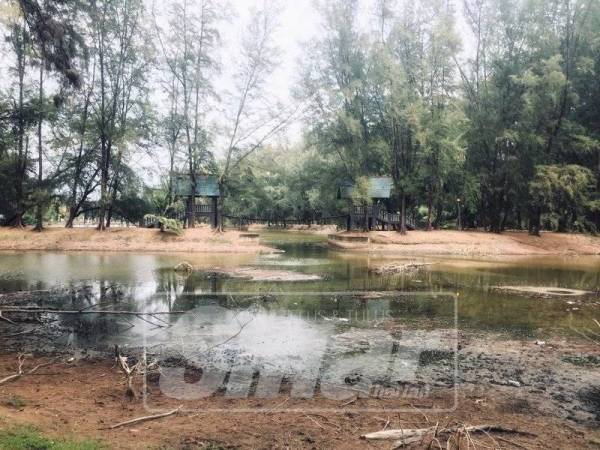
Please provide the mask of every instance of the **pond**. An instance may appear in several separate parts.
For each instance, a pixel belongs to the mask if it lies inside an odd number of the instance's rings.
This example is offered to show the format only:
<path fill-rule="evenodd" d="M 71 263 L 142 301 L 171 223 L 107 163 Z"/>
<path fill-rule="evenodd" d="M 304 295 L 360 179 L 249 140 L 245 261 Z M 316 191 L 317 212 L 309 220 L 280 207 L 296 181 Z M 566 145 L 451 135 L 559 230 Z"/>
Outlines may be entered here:
<path fill-rule="evenodd" d="M 205 368 L 210 364 L 214 377 L 205 376 L 203 385 L 190 394 L 188 385 L 162 386 L 174 396 L 203 395 L 214 391 L 227 377 L 229 384 L 228 396 L 247 391 L 248 385 L 234 380 L 254 378 L 256 369 L 276 376 L 302 373 L 307 383 L 295 382 L 294 389 L 300 395 L 303 389 L 310 391 L 314 379 L 319 378 L 323 390 L 331 379 L 360 391 L 384 380 L 422 380 L 429 367 L 428 358 L 447 360 L 430 379 L 448 383 L 457 361 L 458 336 L 461 331 L 495 333 L 511 338 L 545 339 L 551 336 L 575 336 L 599 308 L 600 257 L 466 259 L 462 258 L 414 258 L 410 260 L 428 263 L 420 270 L 380 276 L 373 268 L 398 260 L 375 255 L 341 253 L 328 249 L 324 236 L 283 232 L 263 232 L 260 240 L 282 252 L 262 255 L 220 255 L 99 253 L 5 253 L 0 256 L 0 291 L 4 303 L 89 312 L 83 315 L 52 314 L 54 327 L 59 330 L 51 341 L 55 347 L 108 349 L 115 344 L 128 347 L 143 347 L 165 359 L 183 358 Z M 222 275 L 235 267 L 288 271 L 319 276 L 307 281 L 254 281 Z M 96 310 L 124 310 L 158 314 L 141 316 L 93 314 Z M 185 259 L 198 269 L 190 274 L 177 273 L 172 268 Z M 583 295 L 567 296 L 557 288 L 585 291 Z M 526 290 L 533 286 L 548 288 L 542 296 Z M 276 385 L 258 385 L 265 396 Z"/>

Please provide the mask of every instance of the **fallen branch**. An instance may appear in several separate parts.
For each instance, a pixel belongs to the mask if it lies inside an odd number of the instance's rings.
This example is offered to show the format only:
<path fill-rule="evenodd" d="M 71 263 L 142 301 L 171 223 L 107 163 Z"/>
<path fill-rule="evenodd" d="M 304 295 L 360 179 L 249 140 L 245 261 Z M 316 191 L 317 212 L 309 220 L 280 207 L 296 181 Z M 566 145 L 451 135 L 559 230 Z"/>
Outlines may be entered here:
<path fill-rule="evenodd" d="M 346 402 L 345 402 L 338 407 L 342 407 L 355 403 L 357 401 L 358 397 L 358 395 L 356 396 L 350 400 Z"/>
<path fill-rule="evenodd" d="M 182 406 L 179 407 L 171 411 L 164 413 L 155 415 L 145 416 L 118 423 L 114 425 L 101 429 L 113 429 L 132 424 L 157 419 L 173 415 L 178 413 Z"/>
<path fill-rule="evenodd" d="M 0 320 L 3 320 L 11 324 L 16 324 L 15 322 L 3 316 L 3 314 L 1 310 L 0 311 Z"/>
<path fill-rule="evenodd" d="M 46 366 L 53 364 L 57 360 L 55 359 L 46 363 L 39 364 L 31 369 L 25 372 L 23 370 L 23 366 L 25 359 L 25 355 L 19 354 L 17 357 L 18 364 L 17 373 L 6 377 L 0 380 L 0 385 L 13 381 L 25 375 L 31 375 L 39 369 Z"/>
<path fill-rule="evenodd" d="M 535 436 L 535 434 L 528 432 L 496 425 L 484 424 L 486 425 L 466 426 L 456 426 L 444 428 L 432 427 L 413 429 L 398 429 L 386 430 L 365 434 L 360 438 L 370 440 L 395 440 L 394 448 L 401 447 L 422 441 L 427 434 L 434 434 L 434 437 L 444 434 L 463 433 L 472 433 L 481 432 L 485 433 L 494 432 L 507 433 L 531 436 Z"/>
<path fill-rule="evenodd" d="M 304 414 L 304 415 L 319 427 L 322 429 L 327 429 L 315 419 L 313 418 L 309 415 L 308 414 Z"/>
<path fill-rule="evenodd" d="M 148 312 L 133 311 L 111 310 L 65 310 L 45 308 L 29 307 L 22 307 L 18 308 L 4 308 L 3 312 L 26 313 L 40 313 L 63 314 L 74 314 L 78 315 L 89 314 L 122 315 L 147 316 L 161 315 L 180 314 L 186 313 L 183 311 L 170 311 Z"/>

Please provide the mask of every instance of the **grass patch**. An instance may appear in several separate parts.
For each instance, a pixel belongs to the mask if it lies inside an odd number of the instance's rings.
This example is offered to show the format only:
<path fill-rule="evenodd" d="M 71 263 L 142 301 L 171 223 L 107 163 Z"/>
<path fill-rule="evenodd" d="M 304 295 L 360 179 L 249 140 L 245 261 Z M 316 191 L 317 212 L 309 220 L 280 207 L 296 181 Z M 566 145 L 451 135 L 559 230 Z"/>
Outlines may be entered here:
<path fill-rule="evenodd" d="M 579 356 L 567 356 L 562 358 L 563 361 L 570 363 L 577 366 L 584 367 L 600 367 L 600 358 L 593 355 L 583 355 Z"/>
<path fill-rule="evenodd" d="M 17 395 L 12 394 L 7 398 L 2 400 L 2 405 L 9 407 L 18 409 L 22 408 L 26 405 L 26 401 Z"/>
<path fill-rule="evenodd" d="M 20 426 L 5 430 L 0 430 L 0 449 L 5 450 L 99 450 L 108 448 L 99 443 L 91 440 L 76 441 L 66 440 L 55 440 L 43 436 L 32 427 Z"/>

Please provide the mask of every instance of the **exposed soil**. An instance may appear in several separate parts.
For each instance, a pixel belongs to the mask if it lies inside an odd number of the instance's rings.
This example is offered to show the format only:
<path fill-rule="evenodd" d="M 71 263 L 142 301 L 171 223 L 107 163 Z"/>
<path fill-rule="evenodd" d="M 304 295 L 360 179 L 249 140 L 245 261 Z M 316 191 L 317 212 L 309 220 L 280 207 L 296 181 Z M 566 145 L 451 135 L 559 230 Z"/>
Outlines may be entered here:
<path fill-rule="evenodd" d="M 207 226 L 203 226 L 192 229 L 187 229 L 179 236 L 172 233 L 162 232 L 155 229 L 135 228 L 114 228 L 102 232 L 89 228 L 77 228 L 69 229 L 54 227 L 48 228 L 40 233 L 25 229 L 0 228 L 0 250 L 24 251 L 28 250 L 63 251 L 107 251 L 158 252 L 219 253 L 269 253 L 274 250 L 259 244 L 258 239 L 251 239 L 240 236 L 241 232 L 235 231 L 216 232 Z"/>
<path fill-rule="evenodd" d="M 447 355 L 430 353 L 419 358 L 419 364 L 426 366 L 433 388 L 428 396 L 416 399 L 392 394 L 347 400 L 331 400 L 317 393 L 313 399 L 291 399 L 285 384 L 275 398 L 259 398 L 252 394 L 246 398 L 228 398 L 222 391 L 200 400 L 178 400 L 162 394 L 156 375 L 147 378 L 146 399 L 126 399 L 124 377 L 113 362 L 111 354 L 91 350 L 75 353 L 67 349 L 62 351 L 58 361 L 35 372 L 0 386 L 0 428 L 21 424 L 33 425 L 49 436 L 66 438 L 74 436 L 98 439 L 109 444 L 110 448 L 293 448 L 330 449 L 391 448 L 391 441 L 361 441 L 360 435 L 386 428 L 417 428 L 434 426 L 492 424 L 529 432 L 534 436 L 501 433 L 471 435 L 480 448 L 590 448 L 600 442 L 600 365 L 596 364 L 600 353 L 596 344 L 558 339 L 542 343 L 485 334 L 461 333 L 459 339 L 458 401 L 453 409 L 454 392 L 440 376 L 447 376 Z M 41 343 L 53 337 L 31 334 L 10 337 L 9 351 L 0 354 L 0 379 L 16 372 L 17 348 L 26 351 L 50 347 Z M 181 414 L 110 430 L 102 428 L 131 419 L 174 409 L 181 406 Z M 52 360 L 50 353 L 27 356 L 23 371 Z M 198 382 L 203 372 L 186 364 L 185 380 L 190 383 Z M 1 333 L 16 329 L 14 325 L 0 324 Z M 135 388 L 142 394 L 143 385 L 138 375 Z M 437 413 L 433 408 L 448 404 L 448 410 Z M 413 448 L 429 448 L 430 439 Z M 363 412 L 365 408 L 378 408 L 377 412 Z M 465 441 L 460 448 L 468 448 Z"/>
<path fill-rule="evenodd" d="M 532 256 L 537 255 L 600 255 L 600 237 L 578 234 L 555 233 L 551 232 L 543 233 L 540 237 L 532 236 L 525 232 L 507 232 L 500 234 L 472 231 L 434 230 L 436 231 L 409 231 L 405 236 L 393 231 L 381 231 L 366 233 L 340 233 L 341 236 L 368 236 L 369 243 L 356 243 L 344 240 L 329 240 L 330 245 L 336 249 L 383 254 L 408 255 L 452 255 L 475 256 L 514 255 Z"/>

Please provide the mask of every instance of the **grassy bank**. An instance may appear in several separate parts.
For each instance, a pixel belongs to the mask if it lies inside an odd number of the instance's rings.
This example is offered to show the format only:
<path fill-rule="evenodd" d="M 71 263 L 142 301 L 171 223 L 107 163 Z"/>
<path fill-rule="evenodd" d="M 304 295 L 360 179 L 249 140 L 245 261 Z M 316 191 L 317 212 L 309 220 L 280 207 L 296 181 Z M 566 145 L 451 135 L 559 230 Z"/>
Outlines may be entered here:
<path fill-rule="evenodd" d="M 523 256 L 546 255 L 600 255 L 600 238 L 584 234 L 552 233 L 543 233 L 540 237 L 532 236 L 525 232 L 507 232 L 500 234 L 472 231 L 436 230 L 434 231 L 410 231 L 405 235 L 392 231 L 384 232 L 380 231 L 367 233 L 339 233 L 335 235 L 336 239 L 329 239 L 329 244 L 335 249 L 363 252 L 404 255 L 446 255 L 475 256 L 516 255 Z"/>
<path fill-rule="evenodd" d="M 99 450 L 109 448 L 107 446 L 91 440 L 82 440 L 84 441 L 65 439 L 52 439 L 42 435 L 34 428 L 27 426 L 12 426 L 7 429 L 0 431 L 0 448 L 6 450 Z"/>
<path fill-rule="evenodd" d="M 152 229 L 136 228 L 114 228 L 102 232 L 89 228 L 76 228 L 72 229 L 58 228 L 48 228 L 40 233 L 27 229 L 0 228 L 0 250 L 22 251 L 27 250 L 62 251 L 121 251 L 144 252 L 234 253 L 258 253 L 271 251 L 268 247 L 260 245 L 257 239 L 244 238 L 242 233 L 235 231 L 216 232 L 207 227 L 184 230 L 183 235 L 177 235 Z"/>

